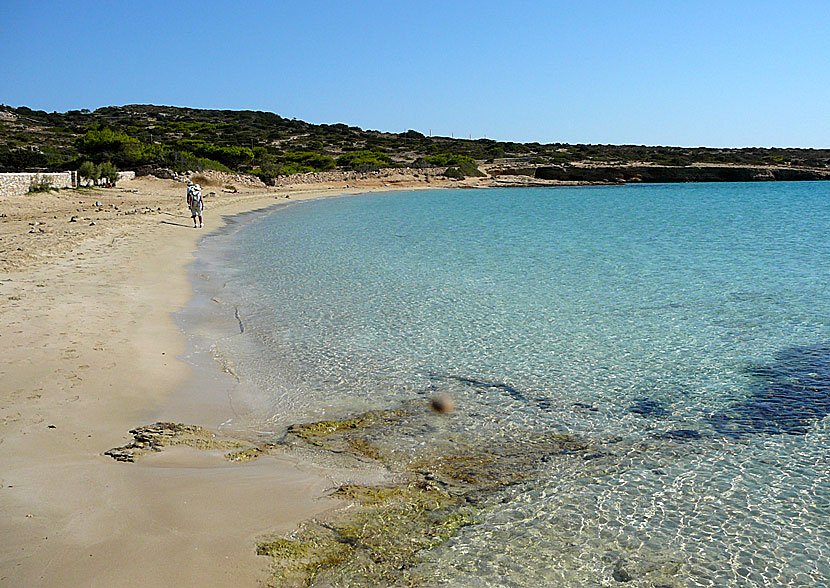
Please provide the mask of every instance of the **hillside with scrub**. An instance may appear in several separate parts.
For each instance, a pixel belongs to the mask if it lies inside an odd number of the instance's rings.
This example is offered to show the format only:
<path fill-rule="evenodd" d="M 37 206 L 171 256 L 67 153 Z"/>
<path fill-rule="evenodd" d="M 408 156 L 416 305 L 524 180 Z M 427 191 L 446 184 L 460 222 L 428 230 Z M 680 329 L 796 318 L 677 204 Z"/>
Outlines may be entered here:
<path fill-rule="evenodd" d="M 830 170 L 830 149 L 751 148 L 729 149 L 550 143 L 546 144 L 430 136 L 411 130 L 399 133 L 366 130 L 344 124 L 313 124 L 261 111 L 210 110 L 148 105 L 127 106 L 49 113 L 22 107 L 0 106 L 0 171 L 40 171 L 78 169 L 87 162 L 97 165 L 107 163 L 142 174 L 164 169 L 176 172 L 214 170 L 255 175 L 267 183 L 282 175 L 339 169 L 363 171 L 397 167 L 445 167 L 462 176 L 478 175 L 478 165 L 485 162 L 539 166 L 579 165 L 620 166 L 639 164 L 667 166 L 709 165 L 784 166 Z"/>

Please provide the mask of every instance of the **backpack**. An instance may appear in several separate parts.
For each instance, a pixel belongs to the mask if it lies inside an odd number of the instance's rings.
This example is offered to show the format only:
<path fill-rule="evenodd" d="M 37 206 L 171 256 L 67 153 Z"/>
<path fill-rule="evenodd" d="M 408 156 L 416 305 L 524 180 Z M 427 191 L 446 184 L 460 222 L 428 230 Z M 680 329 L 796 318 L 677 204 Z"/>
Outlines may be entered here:
<path fill-rule="evenodd" d="M 202 199 L 202 195 L 200 185 L 196 184 L 188 187 L 187 194 L 187 203 L 192 206 L 194 204 L 200 203 Z"/>

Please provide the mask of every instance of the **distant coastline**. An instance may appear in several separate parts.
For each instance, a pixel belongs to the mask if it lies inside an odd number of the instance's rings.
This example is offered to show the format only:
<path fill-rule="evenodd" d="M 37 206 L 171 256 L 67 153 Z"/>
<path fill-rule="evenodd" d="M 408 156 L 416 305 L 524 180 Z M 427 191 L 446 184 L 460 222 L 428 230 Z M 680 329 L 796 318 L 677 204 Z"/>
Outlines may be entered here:
<path fill-rule="evenodd" d="M 86 170 L 109 163 L 121 170 L 170 178 L 208 171 L 249 178 L 263 187 L 336 181 L 375 180 L 390 176 L 405 176 L 421 184 L 457 180 L 497 186 L 604 184 L 643 182 L 776 181 L 823 180 L 830 178 L 830 149 L 759 147 L 734 148 L 520 142 L 426 135 L 411 129 L 404 132 L 384 132 L 340 124 L 313 124 L 267 112 L 210 110 L 148 105 L 133 105 L 56 113 L 0 105 L 0 172 L 26 172 L 77 171 L 86 163 Z"/>
<path fill-rule="evenodd" d="M 487 171 L 492 175 L 498 177 L 506 176 L 531 178 L 548 182 L 621 184 L 622 183 L 676 183 L 699 182 L 745 182 L 768 181 L 821 181 L 830 179 L 830 170 L 800 167 L 772 166 L 704 165 L 675 166 L 640 164 L 638 165 L 574 165 L 519 167 L 493 167 Z"/>

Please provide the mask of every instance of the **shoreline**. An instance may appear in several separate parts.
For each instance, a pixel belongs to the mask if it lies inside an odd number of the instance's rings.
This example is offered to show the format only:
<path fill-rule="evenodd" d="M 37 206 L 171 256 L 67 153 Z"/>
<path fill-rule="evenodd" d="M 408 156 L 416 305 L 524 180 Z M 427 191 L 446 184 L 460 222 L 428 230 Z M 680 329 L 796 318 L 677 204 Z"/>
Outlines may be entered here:
<path fill-rule="evenodd" d="M 121 190 L 98 190 L 9 198 L 4 202 L 22 207 L 3 222 L 4 272 L 0 274 L 2 351 L 0 401 L 0 533 L 5 539 L 0 558 L 0 586 L 171 586 L 257 585 L 268 579 L 268 561 L 255 553 L 257 536 L 288 532 L 302 522 L 345 504 L 325 496 L 335 473 L 287 455 L 267 455 L 248 464 L 227 463 L 221 452 L 178 447 L 147 456 L 136 464 L 119 463 L 103 453 L 129 440 L 129 430 L 167 413 L 186 423 L 211 425 L 189 417 L 207 418 L 221 403 L 206 407 L 194 393 L 180 395 L 193 377 L 193 368 L 180 359 L 187 352 L 187 339 L 172 315 L 184 308 L 193 295 L 188 267 L 203 232 L 191 229 L 184 208 L 182 183 L 141 179 L 123 183 Z M 207 227 L 217 227 L 221 217 L 268 207 L 290 193 L 291 201 L 328 196 L 335 190 L 349 193 L 409 189 L 413 186 L 339 188 L 335 186 L 305 186 L 298 190 L 249 190 L 207 201 Z M 106 216 L 107 206 L 122 211 L 127 198 L 140 200 L 151 212 Z M 77 202 L 101 216 L 80 223 L 66 218 Z M 8 255 L 22 231 L 14 224 L 31 227 L 22 239 L 41 250 Z"/>

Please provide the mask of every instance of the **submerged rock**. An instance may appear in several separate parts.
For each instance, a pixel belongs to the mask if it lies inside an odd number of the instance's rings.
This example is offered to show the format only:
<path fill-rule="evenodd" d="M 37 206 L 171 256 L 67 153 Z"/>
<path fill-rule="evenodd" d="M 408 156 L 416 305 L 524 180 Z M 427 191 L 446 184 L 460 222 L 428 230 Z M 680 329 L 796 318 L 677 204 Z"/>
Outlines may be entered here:
<path fill-rule="evenodd" d="M 750 434 L 777 434 L 800 435 L 806 434 L 814 423 L 830 414 L 830 344 L 794 347 L 779 352 L 772 363 L 752 369 L 749 373 L 754 380 L 750 393 L 746 398 L 727 409 L 710 416 L 708 420 L 717 432 L 726 436 L 738 438 Z"/>
<path fill-rule="evenodd" d="M 702 436 L 700 432 L 690 429 L 678 429 L 656 435 L 656 437 L 661 439 L 684 440 L 693 440 L 700 439 Z"/>
<path fill-rule="evenodd" d="M 643 416 L 656 417 L 668 416 L 669 412 L 660 401 L 647 398 L 641 398 L 636 400 L 635 400 L 629 408 L 630 412 Z"/>
<path fill-rule="evenodd" d="M 631 574 L 626 570 L 622 562 L 617 562 L 614 567 L 612 574 L 613 579 L 618 582 L 630 582 L 633 578 Z"/>
<path fill-rule="evenodd" d="M 556 432 L 501 431 L 496 438 L 479 435 L 480 431 L 442 430 L 447 437 L 439 440 L 435 434 L 437 423 L 449 424 L 463 416 L 458 413 L 438 416 L 424 401 L 399 410 L 375 411 L 340 421 L 325 421 L 291 426 L 281 442 L 293 448 L 303 448 L 381 464 L 391 472 L 391 482 L 380 487 L 346 483 L 335 489 L 332 495 L 353 502 L 355 506 L 324 521 L 308 521 L 292 538 L 268 537 L 258 545 L 257 553 L 271 557 L 275 586 L 344 585 L 352 586 L 415 585 L 421 582 L 416 570 L 422 553 L 445 542 L 462 528 L 475 523 L 481 510 L 499 504 L 504 490 L 535 479 L 542 464 L 556 456 L 564 457 L 588 450 L 588 444 L 573 436 Z"/>

